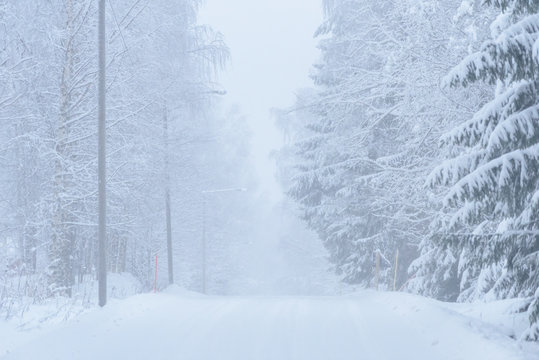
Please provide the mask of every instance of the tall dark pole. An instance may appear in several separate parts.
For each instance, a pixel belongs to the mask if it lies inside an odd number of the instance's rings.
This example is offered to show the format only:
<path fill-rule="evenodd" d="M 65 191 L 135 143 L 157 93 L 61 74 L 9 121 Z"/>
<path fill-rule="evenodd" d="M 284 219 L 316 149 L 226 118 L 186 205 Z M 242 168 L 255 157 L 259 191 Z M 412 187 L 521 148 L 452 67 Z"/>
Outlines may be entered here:
<path fill-rule="evenodd" d="M 167 236 L 168 273 L 168 279 L 170 285 L 174 283 L 173 268 L 173 260 L 172 237 L 171 214 L 170 185 L 169 162 L 168 132 L 168 128 L 167 109 L 165 105 L 164 114 L 164 121 L 163 126 L 164 130 L 165 160 L 165 195 Z"/>
<path fill-rule="evenodd" d="M 206 198 L 204 194 L 203 195 L 203 211 L 202 238 L 202 294 L 206 294 L 206 261 L 206 206 L 207 208 Z"/>
<path fill-rule="evenodd" d="M 105 43 L 105 0 L 99 0 L 99 20 L 98 31 L 99 53 L 99 70 L 98 93 L 98 191 L 99 195 L 98 206 L 99 217 L 98 234 L 99 251 L 98 270 L 98 283 L 99 306 L 103 307 L 107 301 L 107 275 L 106 252 L 106 81 L 105 72 L 106 68 Z"/>

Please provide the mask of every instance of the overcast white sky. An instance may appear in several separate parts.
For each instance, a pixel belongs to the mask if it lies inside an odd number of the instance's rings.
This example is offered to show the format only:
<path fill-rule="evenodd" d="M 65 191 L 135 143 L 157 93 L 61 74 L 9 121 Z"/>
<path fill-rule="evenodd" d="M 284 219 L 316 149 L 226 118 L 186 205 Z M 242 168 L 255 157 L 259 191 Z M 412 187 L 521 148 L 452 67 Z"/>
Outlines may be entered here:
<path fill-rule="evenodd" d="M 294 93 L 298 89 L 312 84 L 308 76 L 312 65 L 318 59 L 318 53 L 313 35 L 322 20 L 320 0 L 207 0 L 200 14 L 200 23 L 207 24 L 222 32 L 231 51 L 232 60 L 227 72 L 221 77 L 221 82 L 227 91 L 226 102 L 238 104 L 244 114 L 248 117 L 254 134 L 253 143 L 253 152 L 264 189 L 274 196 L 279 196 L 279 191 L 274 180 L 274 169 L 268 155 L 271 150 L 279 147 L 281 136 L 274 126 L 270 114 L 270 109 L 286 107 L 294 102 Z"/>

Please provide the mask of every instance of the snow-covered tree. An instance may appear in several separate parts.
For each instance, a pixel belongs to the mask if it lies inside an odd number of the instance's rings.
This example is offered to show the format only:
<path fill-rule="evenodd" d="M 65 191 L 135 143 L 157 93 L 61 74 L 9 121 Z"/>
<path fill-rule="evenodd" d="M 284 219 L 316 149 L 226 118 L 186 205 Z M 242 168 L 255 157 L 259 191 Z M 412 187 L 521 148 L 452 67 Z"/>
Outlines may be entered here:
<path fill-rule="evenodd" d="M 440 224 L 448 221 L 449 214 L 440 210 L 446 188 L 439 186 L 430 194 L 437 210 L 430 222 L 429 231 L 419 244 L 420 255 L 411 265 L 409 269 L 411 279 L 406 286 L 407 290 L 444 300 L 456 300 L 459 295 L 458 262 L 459 254 L 458 249 L 448 246 L 440 232 Z M 451 67 L 463 57 L 477 49 L 488 37 L 490 23 L 494 17 L 492 12 L 485 12 L 481 1 L 465 1 L 455 1 L 444 18 L 446 31 L 441 33 L 438 42 L 446 49 L 443 57 L 447 59 L 446 65 L 440 69 L 439 76 L 445 76 Z M 438 128 L 434 139 L 430 146 L 434 149 L 438 148 L 438 139 L 446 132 L 473 116 L 473 110 L 490 98 L 492 91 L 492 86 L 488 84 L 478 84 L 464 93 L 458 89 L 436 88 L 447 101 L 445 105 L 436 107 L 442 116 L 446 117 L 445 125 Z M 432 163 L 431 169 L 439 164 L 446 158 L 454 154 L 454 148 L 440 148 L 437 160 Z M 451 11 L 456 15 L 451 17 Z"/>
<path fill-rule="evenodd" d="M 0 1 L 1 51 L 0 77 L 4 85 L 0 93 L 0 112 L 5 125 L 0 140 L 0 161 L 2 166 L 1 227 L 0 244 L 7 249 L 19 273 L 34 272 L 47 278 L 51 295 L 70 295 L 74 284 L 94 276 L 96 267 L 97 155 L 96 72 L 97 64 L 96 5 L 94 1 L 71 0 L 43 2 L 26 2 Z M 150 279 L 152 259 L 165 242 L 165 151 L 168 144 L 171 160 L 170 173 L 171 183 L 187 188 L 198 181 L 188 177 L 176 178 L 187 166 L 179 160 L 193 158 L 200 148 L 194 149 L 181 145 L 206 139 L 211 126 L 204 120 L 214 107 L 209 98 L 220 89 L 214 82 L 229 53 L 219 33 L 197 23 L 199 1 L 183 0 L 178 2 L 156 1 L 150 3 L 134 0 L 107 4 L 108 142 L 108 217 L 109 271 L 130 271 L 143 281 Z M 168 117 L 169 141 L 163 140 L 164 117 Z M 182 200 L 173 198 L 173 208 Z"/>
<path fill-rule="evenodd" d="M 497 297 L 529 297 L 531 304 L 529 310 L 530 320 L 533 326 L 525 336 L 529 339 L 539 339 L 539 229 L 538 223 L 539 197 L 539 101 L 537 96 L 539 83 L 538 67 L 539 1 L 510 0 L 504 1 L 486 1 L 487 5 L 497 8 L 500 14 L 491 25 L 491 39 L 483 44 L 480 50 L 471 54 L 452 70 L 444 80 L 446 86 L 465 86 L 482 81 L 496 86 L 495 96 L 470 118 L 447 133 L 442 139 L 444 145 L 453 149 L 453 156 L 436 168 L 427 181 L 432 185 L 441 184 L 451 186 L 444 197 L 444 204 L 451 215 L 441 228 L 440 237 L 446 248 L 453 249 L 453 255 L 458 261 L 458 273 L 460 281 L 460 299 L 477 298 L 486 294 Z"/>
<path fill-rule="evenodd" d="M 425 178 L 439 158 L 436 142 L 439 135 L 467 112 L 455 105 L 462 99 L 450 97 L 438 88 L 439 79 L 451 66 L 451 59 L 457 60 L 457 53 L 449 45 L 452 27 L 451 16 L 458 6 L 457 2 L 428 1 L 419 3 L 415 1 L 327 1 L 326 6 L 326 20 L 319 30 L 322 59 L 315 67 L 314 79 L 317 86 L 315 92 L 298 101 L 296 115 L 304 130 L 295 130 L 296 178 L 290 186 L 290 193 L 304 208 L 304 216 L 326 245 L 337 268 L 347 282 L 369 284 L 372 280 L 375 267 L 375 252 L 380 251 L 383 256 L 384 282 L 392 285 L 393 260 L 398 249 L 401 255 L 398 275 L 400 285 L 406 281 L 408 264 L 416 257 L 418 244 L 428 236 L 429 226 L 439 205 L 423 188 Z"/>

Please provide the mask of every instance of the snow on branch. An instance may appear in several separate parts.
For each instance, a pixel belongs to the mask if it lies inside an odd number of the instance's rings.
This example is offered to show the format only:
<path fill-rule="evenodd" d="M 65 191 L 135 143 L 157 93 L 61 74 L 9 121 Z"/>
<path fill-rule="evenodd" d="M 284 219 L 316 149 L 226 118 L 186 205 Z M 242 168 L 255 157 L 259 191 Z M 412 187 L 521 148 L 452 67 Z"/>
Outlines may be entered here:
<path fill-rule="evenodd" d="M 484 198 L 489 196 L 493 193 L 502 188 L 509 190 L 508 187 L 512 184 L 512 179 L 519 175 L 521 187 L 525 184 L 530 177 L 537 177 L 539 166 L 539 143 L 524 150 L 516 150 L 494 159 L 476 169 L 476 170 L 463 178 L 452 187 L 444 199 L 444 203 L 447 207 L 458 201 L 463 201 L 469 198 L 474 197 Z M 510 196 L 509 191 L 505 195 Z"/>
<path fill-rule="evenodd" d="M 533 77 L 537 67 L 537 61 L 533 54 L 535 45 L 539 37 L 539 14 L 532 14 L 506 29 L 496 39 L 486 42 L 479 52 L 469 55 L 442 80 L 442 86 L 446 87 L 450 86 L 467 85 L 482 79 L 492 84 L 498 80 L 502 80 L 507 83 Z"/>
<path fill-rule="evenodd" d="M 536 91 L 536 83 L 527 81 L 521 81 L 507 89 L 504 93 L 485 105 L 469 120 L 465 122 L 448 133 L 441 138 L 442 145 L 456 144 L 466 146 L 474 146 L 484 138 L 488 139 L 489 135 L 493 130 L 500 120 L 508 117 L 513 113 L 518 111 L 523 108 L 527 107 L 531 100 L 534 104 Z"/>
<path fill-rule="evenodd" d="M 452 159 L 446 160 L 440 165 L 433 170 L 427 178 L 425 185 L 431 187 L 438 185 L 448 185 L 457 180 L 471 173 L 475 169 L 477 168 L 487 153 L 485 150 L 478 150 L 476 151 L 472 151 Z"/>
<path fill-rule="evenodd" d="M 526 109 L 523 111 L 512 115 L 496 126 L 489 138 L 487 147 L 491 152 L 502 147 L 510 145 L 514 148 L 518 146 L 523 142 L 537 137 L 539 133 L 539 104 Z"/>

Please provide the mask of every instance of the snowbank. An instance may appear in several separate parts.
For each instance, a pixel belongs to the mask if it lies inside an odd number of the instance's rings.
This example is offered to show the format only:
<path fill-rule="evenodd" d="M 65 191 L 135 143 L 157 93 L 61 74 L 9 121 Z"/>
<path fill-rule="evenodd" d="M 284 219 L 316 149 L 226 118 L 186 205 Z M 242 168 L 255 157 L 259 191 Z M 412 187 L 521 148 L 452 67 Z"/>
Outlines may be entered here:
<path fill-rule="evenodd" d="M 162 293 L 136 295 L 123 300 L 112 300 L 104 309 L 92 309 L 74 319 L 52 326 L 46 321 L 40 331 L 27 334 L 19 329 L 15 332 L 0 332 L 3 341 L 0 356 L 3 360 L 24 359 L 128 359 L 249 360 L 358 360 L 399 360 L 403 359 L 426 360 L 475 360 L 479 359 L 500 360 L 538 360 L 539 344 L 519 342 L 509 337 L 505 330 L 476 318 L 478 314 L 486 318 L 502 304 L 481 307 L 440 303 L 436 301 L 408 294 L 365 291 L 341 297 L 212 297 L 189 292 L 173 285 Z"/>

